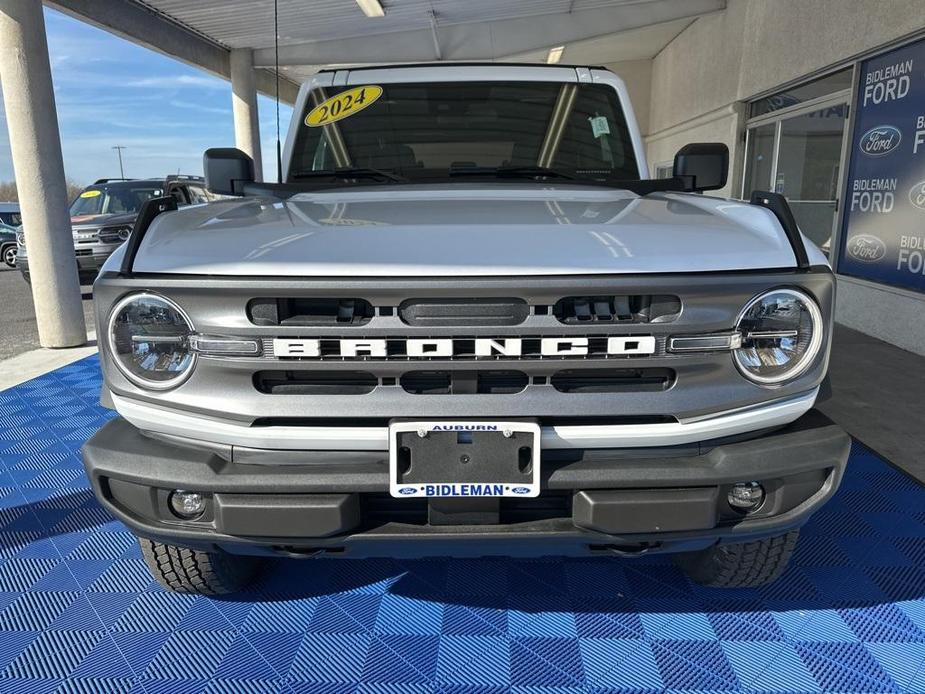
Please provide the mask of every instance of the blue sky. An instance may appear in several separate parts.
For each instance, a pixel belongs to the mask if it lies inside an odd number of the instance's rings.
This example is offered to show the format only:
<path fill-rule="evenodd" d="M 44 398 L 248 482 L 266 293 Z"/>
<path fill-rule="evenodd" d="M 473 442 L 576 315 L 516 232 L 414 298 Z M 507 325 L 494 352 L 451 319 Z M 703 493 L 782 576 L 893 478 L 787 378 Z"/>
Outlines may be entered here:
<path fill-rule="evenodd" d="M 230 82 L 130 42 L 52 10 L 44 10 L 66 175 L 71 180 L 86 185 L 97 178 L 119 176 L 117 153 L 111 149 L 113 145 L 126 145 L 123 155 L 126 177 L 162 176 L 171 173 L 202 174 L 201 153 L 210 146 L 234 146 Z M 266 180 L 275 180 L 275 108 L 272 100 L 261 96 L 258 103 Z M 0 111 L 0 181 L 14 178 L 5 118 Z M 283 103 L 280 112 L 283 139 L 291 116 L 291 109 Z"/>

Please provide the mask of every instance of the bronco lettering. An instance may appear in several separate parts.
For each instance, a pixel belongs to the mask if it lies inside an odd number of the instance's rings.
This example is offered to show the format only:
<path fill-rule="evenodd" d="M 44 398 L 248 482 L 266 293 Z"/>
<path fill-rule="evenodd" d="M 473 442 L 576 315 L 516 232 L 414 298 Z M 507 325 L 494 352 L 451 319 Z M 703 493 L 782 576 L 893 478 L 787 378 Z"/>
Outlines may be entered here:
<path fill-rule="evenodd" d="M 656 339 L 650 335 L 601 338 L 602 348 L 595 350 L 587 337 L 552 337 L 534 338 L 531 345 L 525 345 L 527 340 L 520 338 L 485 338 L 467 339 L 451 338 L 429 339 L 372 339 L 368 340 L 277 338 L 273 340 L 273 354 L 278 358 L 383 358 L 396 357 L 427 358 L 449 358 L 462 356 L 487 357 L 553 357 L 586 356 L 592 353 L 602 353 L 612 356 L 651 355 L 656 352 Z"/>

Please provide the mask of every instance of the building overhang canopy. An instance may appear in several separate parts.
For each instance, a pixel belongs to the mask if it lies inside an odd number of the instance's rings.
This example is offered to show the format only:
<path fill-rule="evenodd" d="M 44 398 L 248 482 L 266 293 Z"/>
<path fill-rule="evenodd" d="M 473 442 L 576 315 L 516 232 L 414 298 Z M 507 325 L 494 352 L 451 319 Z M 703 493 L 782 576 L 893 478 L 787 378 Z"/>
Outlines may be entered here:
<path fill-rule="evenodd" d="M 545 62 L 550 49 L 563 45 L 562 62 L 573 64 L 601 64 L 652 57 L 701 15 L 724 10 L 727 0 L 453 0 L 380 0 L 385 15 L 368 18 L 354 0 L 278 0 L 281 99 L 292 103 L 299 83 L 323 67 L 404 62 L 458 61 L 504 61 Z M 260 92 L 274 94 L 276 55 L 274 41 L 273 0 L 47 0 L 48 5 L 138 43 L 223 77 L 230 76 L 229 57 L 231 48 L 253 49 Z"/>

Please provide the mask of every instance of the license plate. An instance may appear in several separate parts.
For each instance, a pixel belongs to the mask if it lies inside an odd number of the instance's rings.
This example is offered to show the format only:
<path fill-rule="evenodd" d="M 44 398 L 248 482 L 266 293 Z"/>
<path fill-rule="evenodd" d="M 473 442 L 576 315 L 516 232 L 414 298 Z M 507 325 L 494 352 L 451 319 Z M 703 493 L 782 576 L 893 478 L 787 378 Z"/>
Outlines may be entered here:
<path fill-rule="evenodd" d="M 390 495 L 397 498 L 438 497 L 537 497 L 540 491 L 540 426 L 531 422 L 465 421 L 423 421 L 392 423 L 389 428 Z"/>

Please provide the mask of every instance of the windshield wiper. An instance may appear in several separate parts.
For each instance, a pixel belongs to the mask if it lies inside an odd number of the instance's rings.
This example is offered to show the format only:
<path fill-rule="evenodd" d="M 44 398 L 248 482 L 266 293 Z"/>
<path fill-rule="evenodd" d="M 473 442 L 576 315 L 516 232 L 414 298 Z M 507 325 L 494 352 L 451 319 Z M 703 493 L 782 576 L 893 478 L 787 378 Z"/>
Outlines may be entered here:
<path fill-rule="evenodd" d="M 364 167 L 347 167 L 343 168 L 307 171 L 302 171 L 291 174 L 291 178 L 296 179 L 319 178 L 335 178 L 340 179 L 363 178 L 377 178 L 384 179 L 395 182 L 408 182 L 407 178 L 390 172 L 374 168 Z"/>
<path fill-rule="evenodd" d="M 523 178 L 557 178 L 573 180 L 577 177 L 570 174 L 550 168 L 538 166 L 503 166 L 501 167 L 464 167 L 452 168 L 448 171 L 450 176 L 480 175 L 488 175 L 500 177 Z"/>

